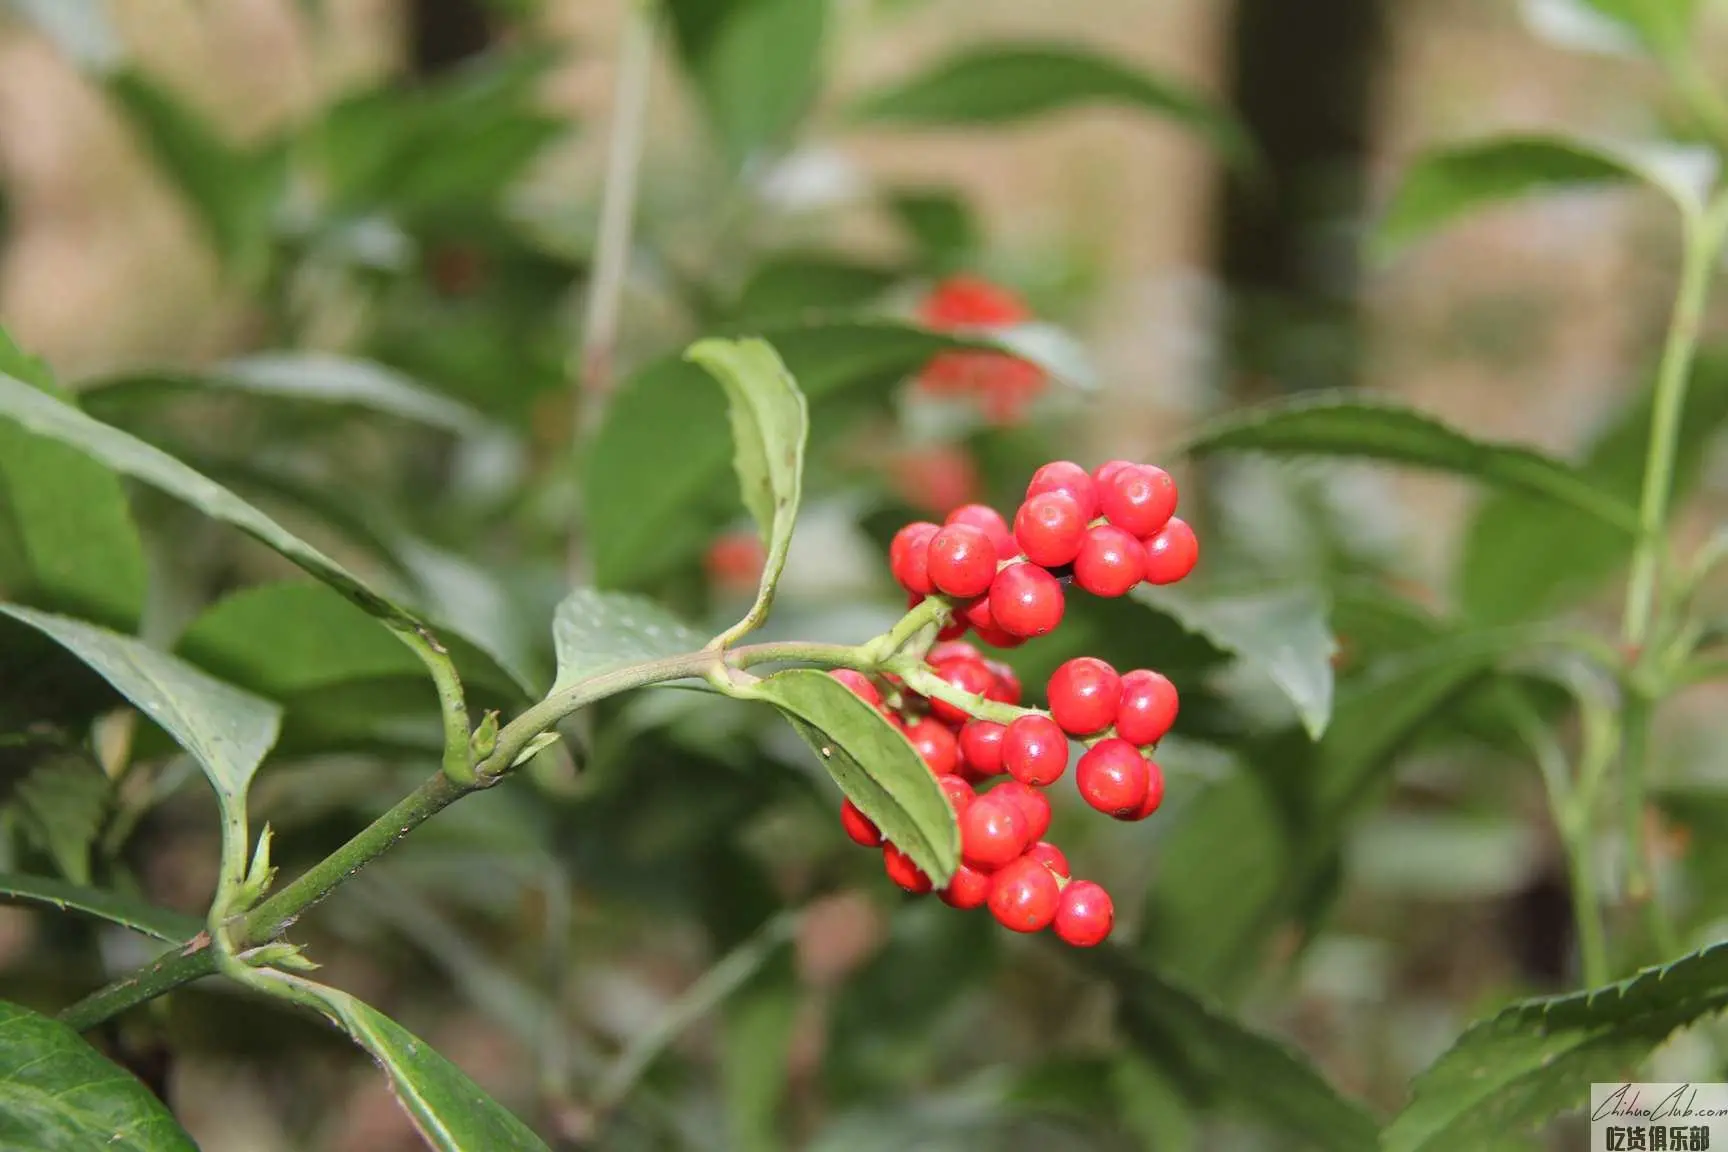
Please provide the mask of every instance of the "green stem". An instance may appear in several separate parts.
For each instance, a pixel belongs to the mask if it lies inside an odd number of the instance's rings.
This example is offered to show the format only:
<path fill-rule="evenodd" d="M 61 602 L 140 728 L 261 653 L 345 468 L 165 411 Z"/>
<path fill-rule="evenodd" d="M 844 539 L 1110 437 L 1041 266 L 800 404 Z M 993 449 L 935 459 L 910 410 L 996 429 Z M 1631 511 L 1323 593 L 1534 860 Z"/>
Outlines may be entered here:
<path fill-rule="evenodd" d="M 1563 833 L 1568 842 L 1567 852 L 1573 909 L 1578 932 L 1584 984 L 1589 988 L 1599 988 L 1609 983 L 1612 977 L 1592 856 L 1588 817 L 1583 815 L 1584 805 L 1579 803 L 1580 815 L 1576 818 L 1569 816 L 1563 817 L 1562 826 L 1576 822 L 1576 830 Z"/>
<path fill-rule="evenodd" d="M 1645 767 L 1647 762 L 1653 701 L 1635 693 L 1624 707 L 1621 763 L 1622 801 L 1627 859 L 1627 897 L 1642 912 L 1649 941 L 1663 959 L 1671 958 L 1679 951 L 1672 927 L 1654 888 L 1651 849 L 1645 831 Z"/>
<path fill-rule="evenodd" d="M 442 769 L 455 783 L 472 785 L 476 780 L 469 748 L 470 721 L 462 685 L 453 661 L 444 645 L 424 626 L 392 628 L 420 658 L 429 670 L 437 690 L 444 733 Z"/>

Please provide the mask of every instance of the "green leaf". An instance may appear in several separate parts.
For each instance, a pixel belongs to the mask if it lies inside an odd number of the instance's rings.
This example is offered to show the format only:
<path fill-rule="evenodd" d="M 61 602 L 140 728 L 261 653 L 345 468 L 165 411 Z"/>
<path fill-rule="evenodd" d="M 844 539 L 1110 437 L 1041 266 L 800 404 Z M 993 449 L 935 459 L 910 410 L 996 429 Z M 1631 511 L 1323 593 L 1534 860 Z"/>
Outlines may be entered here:
<path fill-rule="evenodd" d="M 904 188 L 890 192 L 886 203 L 891 214 L 916 243 L 926 265 L 935 270 L 944 270 L 965 259 L 981 245 L 980 230 L 968 204 L 962 196 L 950 190 L 938 188 Z"/>
<path fill-rule="evenodd" d="M 805 450 L 810 428 L 806 399 L 771 345 L 761 340 L 728 341 L 709 338 L 690 347 L 685 356 L 718 379 L 726 393 L 734 443 L 734 464 L 745 505 L 755 519 L 767 553 L 756 599 L 743 621 L 725 634 L 729 639 L 758 626 L 765 620 L 786 561 L 800 504 Z"/>
<path fill-rule="evenodd" d="M 826 253 L 786 254 L 765 260 L 752 271 L 733 308 L 736 314 L 754 321 L 790 319 L 802 313 L 864 307 L 880 296 L 900 278 L 897 270 Z"/>
<path fill-rule="evenodd" d="M 1374 244 L 1385 257 L 1472 211 L 1494 204 L 1538 194 L 1645 183 L 1660 189 L 1686 211 L 1695 210 L 1715 173 L 1707 153 L 1675 149 L 1642 151 L 1551 135 L 1502 136 L 1433 150 L 1420 157 L 1407 173 L 1383 214 Z"/>
<path fill-rule="evenodd" d="M 545 1145 L 524 1124 L 485 1093 L 455 1065 L 396 1022 L 344 992 L 303 979 L 276 974 L 319 1002 L 330 1017 L 379 1063 L 388 1076 L 398 1100 L 428 1144 L 442 1152 L 548 1152 Z"/>
<path fill-rule="evenodd" d="M 769 676 L 740 694 L 775 705 L 814 751 L 844 793 L 879 828 L 887 840 L 909 856 L 938 888 L 945 886 L 959 861 L 959 836 L 954 814 L 933 775 L 907 740 L 876 711 L 828 674 L 808 669 L 793 669 Z"/>
<path fill-rule="evenodd" d="M 1467 614 L 1486 623 L 1506 623 L 1552 612 L 1590 593 L 1630 559 L 1635 539 L 1574 510 L 1509 492 L 1494 495 L 1480 506 L 1466 534 L 1458 569 L 1459 600 Z M 1671 495 L 1676 506 L 1694 491 L 1702 475 L 1707 452 L 1728 417 L 1728 354 L 1716 351 L 1699 358 L 1680 422 Z M 1640 497 L 1655 390 L 1646 389 L 1622 408 L 1594 440 L 1578 469 L 1603 491 L 1633 506 Z"/>
<path fill-rule="evenodd" d="M 44 756 L 18 785 L 13 800 L 28 836 L 47 852 L 63 876 L 77 885 L 90 884 L 90 848 L 101 832 L 109 808 L 111 788 L 107 774 L 87 756 L 77 751 L 65 751 Z"/>
<path fill-rule="evenodd" d="M 1576 0 L 1604 16 L 1630 29 L 1641 42 L 1659 56 L 1670 57 L 1688 50 L 1700 0 Z"/>
<path fill-rule="evenodd" d="M 1323 595 L 1309 588 L 1265 589 L 1200 596 L 1172 588 L 1147 588 L 1135 592 L 1135 598 L 1176 618 L 1188 631 L 1202 636 L 1272 680 L 1295 706 L 1305 729 L 1315 741 L 1324 735 L 1331 715 L 1334 687 L 1332 659 L 1338 648 L 1327 622 L 1328 607 Z"/>
<path fill-rule="evenodd" d="M 1071 954 L 1074 961 L 1110 980 L 1119 993 L 1118 1020 L 1134 1047 L 1202 1107 L 1224 1106 L 1251 1115 L 1274 1130 L 1330 1152 L 1373 1151 L 1377 1146 L 1377 1123 L 1361 1106 L 1341 1096 L 1312 1064 L 1279 1041 L 1246 1028 L 1197 994 L 1145 966 L 1119 947 L 1109 946 Z"/>
<path fill-rule="evenodd" d="M 75 1152 L 98 1148 L 120 1152 L 197 1152 L 194 1144 L 161 1101 L 138 1080 L 102 1056 L 68 1026 L 17 1005 L 0 1001 L 0 1146 L 44 1152 Z"/>
<path fill-rule="evenodd" d="M 642 597 L 578 587 L 559 604 L 553 619 L 553 635 L 557 658 L 557 673 L 554 692 L 602 674 L 636 664 L 700 651 L 707 639 L 661 606 Z"/>
<path fill-rule="evenodd" d="M 1635 1069 L 1676 1030 L 1728 1008 L 1728 945 L 1719 944 L 1661 967 L 1648 968 L 1620 983 L 1568 995 L 1520 1002 L 1470 1027 L 1449 1050 L 1414 1081 L 1410 1103 L 1384 1131 L 1384 1152 L 1402 1152 L 1475 1147 L 1498 1133 L 1525 1131 L 1557 1114 L 1582 1108 L 1579 1086 L 1603 1081 L 1636 1080 Z"/>
<path fill-rule="evenodd" d="M 787 144 L 820 90 L 829 4 L 798 0 L 670 0 L 667 4 L 681 59 L 701 93 L 703 109 L 712 122 L 728 159 L 737 166 L 765 151 L 778 150 Z"/>
<path fill-rule="evenodd" d="M 85 887 L 55 879 L 11 873 L 0 873 L 0 902 L 51 907 L 62 911 L 82 913 L 103 919 L 169 943 L 182 943 L 197 935 L 205 926 L 201 919 L 154 907 L 115 892 Z"/>
<path fill-rule="evenodd" d="M 1522 446 L 1479 440 L 1413 409 L 1345 394 L 1319 394 L 1266 405 L 1223 418 L 1203 428 L 1185 444 L 1185 451 L 1199 456 L 1234 449 L 1278 455 L 1351 457 L 1400 463 L 1458 475 L 1574 508 L 1629 534 L 1637 533 L 1637 509 L 1571 466 Z"/>
<path fill-rule="evenodd" d="M 1103 103 L 1126 105 L 1165 117 L 1199 134 L 1234 162 L 1247 163 L 1253 152 L 1245 132 L 1231 113 L 1197 91 L 1077 45 L 999 43 L 965 49 L 896 86 L 868 94 L 855 111 L 865 121 L 926 125 L 990 125 L 1008 123 L 1071 107 Z"/>

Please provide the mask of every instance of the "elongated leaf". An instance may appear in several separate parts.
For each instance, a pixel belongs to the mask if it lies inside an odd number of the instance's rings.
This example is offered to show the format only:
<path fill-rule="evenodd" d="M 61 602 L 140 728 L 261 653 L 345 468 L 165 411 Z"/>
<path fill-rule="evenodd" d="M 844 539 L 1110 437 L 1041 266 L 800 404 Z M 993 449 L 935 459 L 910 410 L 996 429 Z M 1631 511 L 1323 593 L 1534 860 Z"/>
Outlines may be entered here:
<path fill-rule="evenodd" d="M 1485 206 L 1542 193 L 1643 184 L 1658 188 L 1688 211 L 1696 207 L 1715 174 L 1707 153 L 1681 150 L 1644 151 L 1557 136 L 1529 135 L 1500 137 L 1426 152 L 1410 169 L 1384 213 L 1375 243 L 1382 255 L 1389 255 L 1466 214 Z"/>
<path fill-rule="evenodd" d="M 1317 741 L 1325 732 L 1331 715 L 1334 685 L 1332 658 L 1338 647 L 1327 622 L 1327 603 L 1317 591 L 1303 588 L 1265 589 L 1201 597 L 1171 588 L 1147 588 L 1135 592 L 1135 598 L 1171 615 L 1193 633 L 1199 634 L 1271 679 L 1294 704 L 1305 729 Z"/>
<path fill-rule="evenodd" d="M 558 668 L 554 692 L 593 677 L 631 665 L 699 651 L 706 642 L 704 637 L 661 606 L 642 597 L 580 588 L 571 592 L 557 608 L 552 625 Z"/>
<path fill-rule="evenodd" d="M 1562 608 L 1587 595 L 1630 560 L 1634 539 L 1579 512 L 1510 492 L 1495 494 L 1481 505 L 1468 529 L 1459 563 L 1458 584 L 1462 606 L 1470 616 L 1486 623 L 1506 623 Z M 1699 359 L 1680 422 L 1671 495 L 1676 504 L 1690 496 L 1699 482 L 1709 448 L 1728 419 L 1728 356 L 1717 350 Z M 1590 446 L 1578 470 L 1601 488 L 1632 506 L 1640 497 L 1654 392 L 1648 389 L 1625 405 Z"/>
<path fill-rule="evenodd" d="M 945 270 L 966 259 L 980 244 L 979 227 L 966 201 L 956 193 L 942 188 L 904 188 L 891 193 L 886 200 L 889 211 L 919 247 L 925 266 L 937 271 Z"/>
<path fill-rule="evenodd" d="M 196 1146 L 158 1098 L 138 1080 L 102 1056 L 68 1026 L 17 1005 L 0 1001 L 0 1146 L 44 1152 L 102 1149 L 117 1152 L 196 1152 Z"/>
<path fill-rule="evenodd" d="M 444 1152 L 546 1152 L 546 1146 L 524 1124 L 485 1093 L 455 1065 L 396 1022 L 348 994 L 307 980 L 276 974 L 320 1001 L 332 1019 L 378 1062 L 389 1077 L 398 1100 L 428 1144 Z"/>
<path fill-rule="evenodd" d="M 1371 1151 L 1377 1147 L 1377 1124 L 1361 1106 L 1341 1096 L 1314 1066 L 1279 1041 L 1247 1029 L 1198 995 L 1145 966 L 1120 948 L 1108 947 L 1074 954 L 1074 960 L 1108 978 L 1119 991 L 1118 1021 L 1137 1050 L 1202 1107 L 1226 1105 L 1252 1115 L 1273 1129 L 1328 1152 Z"/>
<path fill-rule="evenodd" d="M 50 855 L 62 876 L 76 884 L 90 883 L 90 849 L 100 833 L 110 804 L 111 783 L 101 768 L 87 756 L 75 751 L 65 751 L 42 758 L 18 784 L 13 800 L 27 834 Z"/>
<path fill-rule="evenodd" d="M 898 270 L 827 253 L 813 252 L 775 256 L 756 267 L 739 295 L 733 312 L 752 321 L 796 319 L 802 313 L 862 308 L 882 295 L 900 276 Z"/>
<path fill-rule="evenodd" d="M 1477 1146 L 1497 1133 L 1527 1130 L 1557 1114 L 1583 1107 L 1578 1085 L 1636 1079 L 1635 1069 L 1675 1030 L 1728 1009 L 1728 945 L 1719 944 L 1661 967 L 1649 968 L 1620 983 L 1569 995 L 1520 1002 L 1473 1026 L 1414 1082 L 1410 1103 L 1385 1130 L 1385 1152 L 1412 1152 Z"/>
<path fill-rule="evenodd" d="M 703 105 L 729 159 L 737 166 L 761 152 L 785 146 L 819 92 L 829 5 L 801 0 L 671 0 L 667 5 L 682 62 L 703 96 Z"/>
<path fill-rule="evenodd" d="M 1573 467 L 1523 446 L 1478 440 L 1431 417 L 1401 406 L 1341 394 L 1304 397 L 1261 407 L 1214 422 L 1189 440 L 1185 450 L 1198 456 L 1233 449 L 1281 455 L 1339 456 L 1395 462 L 1462 476 L 1572 507 L 1627 533 L 1636 533 L 1636 510 Z"/>
<path fill-rule="evenodd" d="M 959 861 L 959 835 L 954 815 L 936 780 L 908 741 L 875 710 L 829 675 L 809 669 L 793 669 L 769 676 L 743 694 L 775 705 L 810 746 L 847 797 L 876 824 L 888 841 L 912 858 L 938 888 L 946 885 Z"/>
<path fill-rule="evenodd" d="M 82 886 L 51 878 L 0 872 L 0 902 L 48 907 L 97 917 L 169 943 L 179 943 L 189 940 L 205 928 L 202 920 L 149 905 L 118 893 Z"/>
<path fill-rule="evenodd" d="M 1235 162 L 1247 162 L 1252 152 L 1245 133 L 1232 115 L 1209 98 L 1181 84 L 1079 46 L 1042 43 L 1002 43 L 969 48 L 892 87 L 866 95 L 856 111 L 863 120 L 928 125 L 984 125 L 1008 123 L 1067 108 L 1095 104 L 1117 104 L 1144 110 L 1195 131 Z"/>

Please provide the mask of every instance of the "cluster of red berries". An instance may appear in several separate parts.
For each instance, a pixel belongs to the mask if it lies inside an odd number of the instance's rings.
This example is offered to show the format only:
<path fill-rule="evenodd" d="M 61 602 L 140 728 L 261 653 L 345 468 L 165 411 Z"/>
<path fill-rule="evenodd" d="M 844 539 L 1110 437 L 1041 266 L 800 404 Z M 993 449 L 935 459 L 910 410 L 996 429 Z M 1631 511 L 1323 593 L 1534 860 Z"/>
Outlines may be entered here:
<path fill-rule="evenodd" d="M 892 574 L 916 603 L 932 594 L 951 598 L 957 611 L 942 639 L 956 638 L 971 628 L 988 644 L 1008 648 L 1055 630 L 1065 613 L 1064 583 L 1071 582 L 1098 596 L 1122 596 L 1143 582 L 1162 585 L 1180 581 L 1192 571 L 1198 559 L 1198 542 L 1189 524 L 1174 515 L 1179 497 L 1174 480 L 1160 467 L 1110 460 L 1092 472 L 1064 460 L 1044 465 L 1034 474 L 1011 527 L 994 509 L 974 503 L 953 510 L 942 525 L 921 521 L 903 527 L 892 540 L 889 557 Z"/>
<path fill-rule="evenodd" d="M 979 399 L 988 417 L 999 423 L 1017 423 L 1029 403 L 1045 388 L 1046 373 L 1033 363 L 1005 353 L 984 351 L 953 351 L 936 354 L 919 375 L 919 387 L 933 395 L 970 395 Z M 961 275 L 940 281 L 920 305 L 919 318 L 938 332 L 1011 326 L 1031 320 L 1033 314 L 1016 295 L 979 277 Z"/>

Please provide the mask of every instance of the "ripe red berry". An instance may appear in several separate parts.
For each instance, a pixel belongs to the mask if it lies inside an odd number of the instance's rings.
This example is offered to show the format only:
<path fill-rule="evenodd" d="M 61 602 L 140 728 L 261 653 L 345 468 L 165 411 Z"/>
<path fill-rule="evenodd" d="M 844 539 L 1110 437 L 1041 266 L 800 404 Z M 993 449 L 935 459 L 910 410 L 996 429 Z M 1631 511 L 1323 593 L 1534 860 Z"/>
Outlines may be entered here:
<path fill-rule="evenodd" d="M 1010 779 L 1001 782 L 985 794 L 1012 802 L 1027 820 L 1027 839 L 1029 844 L 1041 840 L 1050 827 L 1052 812 L 1048 797 L 1041 791 L 1017 780 Z"/>
<path fill-rule="evenodd" d="M 1021 858 L 1001 869 L 992 879 L 988 902 L 991 913 L 1000 924 L 1014 931 L 1028 933 L 1040 931 L 1053 921 L 1060 900 L 1060 886 L 1055 876 L 1037 860 Z"/>
<path fill-rule="evenodd" d="M 993 871 L 1019 856 L 1033 839 L 1028 834 L 1028 821 L 1014 801 L 988 793 L 975 799 L 959 817 L 962 857 L 965 862 L 986 871 Z"/>
<path fill-rule="evenodd" d="M 1098 494 L 1101 513 L 1114 525 L 1138 538 L 1152 535 L 1161 529 L 1175 513 L 1178 501 L 1178 490 L 1173 478 L 1161 468 L 1149 465 L 1132 465 L 1117 470 L 1106 483 L 1100 484 Z"/>
<path fill-rule="evenodd" d="M 1018 563 L 999 570 L 992 583 L 988 599 L 993 624 L 1011 635 L 1026 638 L 1046 635 L 1059 625 L 1065 610 L 1064 592 L 1058 580 L 1043 568 L 1033 563 Z"/>
<path fill-rule="evenodd" d="M 940 529 L 929 543 L 928 572 L 930 580 L 938 590 L 950 596 L 968 598 L 979 596 L 987 591 L 996 573 L 998 561 L 995 547 L 986 531 L 969 524 L 950 524 Z"/>
<path fill-rule="evenodd" d="M 873 707 L 881 707 L 883 700 L 880 691 L 866 675 L 853 669 L 834 669 L 828 674 L 844 685 L 852 692 Z"/>
<path fill-rule="evenodd" d="M 1115 720 L 1117 734 L 1137 746 L 1155 745 L 1170 729 L 1178 716 L 1179 700 L 1177 690 L 1170 680 L 1155 671 L 1140 669 L 1127 672 L 1121 677 L 1122 696 Z"/>
<path fill-rule="evenodd" d="M 1150 784 L 1150 773 L 1148 762 L 1134 745 L 1125 740 L 1113 737 L 1101 741 L 1082 755 L 1076 766 L 1076 783 L 1082 798 L 1094 809 L 1116 818 L 1130 818 L 1136 815 L 1146 800 Z"/>
<path fill-rule="evenodd" d="M 1077 657 L 1062 664 L 1052 674 L 1048 683 L 1048 695 L 1051 713 L 1057 725 L 1072 736 L 1088 736 L 1102 731 L 1115 721 L 1122 695 L 1122 679 L 1108 662 L 1092 657 Z"/>
<path fill-rule="evenodd" d="M 1118 459 L 1113 459 L 1102 464 L 1095 468 L 1091 474 L 1095 484 L 1101 489 L 1106 485 L 1115 474 L 1122 469 L 1136 466 L 1135 462 Z"/>
<path fill-rule="evenodd" d="M 1026 500 L 1046 491 L 1066 490 L 1073 496 L 1080 506 L 1084 521 L 1091 521 L 1098 511 L 1096 485 L 1090 474 L 1079 465 L 1068 461 L 1056 461 L 1040 467 L 1033 475 L 1026 491 Z"/>
<path fill-rule="evenodd" d="M 928 876 L 905 854 L 890 843 L 883 843 L 885 871 L 891 880 L 903 889 L 914 894 L 928 893 L 933 885 Z"/>
<path fill-rule="evenodd" d="M 971 786 L 958 775 L 943 775 L 938 777 L 938 782 L 956 817 L 969 806 L 975 798 Z"/>
<path fill-rule="evenodd" d="M 940 642 L 933 646 L 927 656 L 927 662 L 933 666 L 958 658 L 982 661 L 983 657 L 979 649 L 968 642 L 957 640 Z"/>
<path fill-rule="evenodd" d="M 972 503 L 955 509 L 946 516 L 945 525 L 966 524 L 979 528 L 988 535 L 999 556 L 1004 558 L 1014 553 L 1014 537 L 1002 515 L 987 505 Z"/>
<path fill-rule="evenodd" d="M 1144 580 L 1155 585 L 1165 585 L 1181 581 L 1195 568 L 1198 558 L 1198 543 L 1192 528 L 1180 517 L 1172 517 L 1161 530 L 1143 542 L 1144 558 Z"/>
<path fill-rule="evenodd" d="M 934 590 L 928 575 L 928 547 L 939 529 L 936 524 L 920 521 L 905 526 L 897 532 L 890 545 L 889 558 L 891 573 L 900 586 L 915 596 L 922 597 L 930 595 Z"/>
<path fill-rule="evenodd" d="M 895 492 L 911 507 L 940 515 L 974 500 L 981 486 L 979 470 L 971 454 L 961 447 L 950 445 L 938 445 L 901 452 L 890 460 L 888 475 Z"/>
<path fill-rule="evenodd" d="M 945 903 L 957 909 L 965 910 L 978 908 L 986 903 L 991 887 L 991 874 L 962 863 L 956 870 L 948 887 L 939 891 L 938 896 Z"/>
<path fill-rule="evenodd" d="M 1017 636 L 997 627 L 977 629 L 977 634 L 980 641 L 995 648 L 1004 649 L 1016 648 L 1025 643 L 1027 637 Z"/>
<path fill-rule="evenodd" d="M 1018 677 L 1010 665 L 1003 662 L 985 659 L 986 668 L 996 677 L 996 684 L 989 695 L 990 699 L 1012 705 L 1018 705 L 1022 697 L 1022 687 Z"/>
<path fill-rule="evenodd" d="M 1076 881 L 1067 885 L 1060 894 L 1054 921 L 1054 931 L 1064 942 L 1077 947 L 1093 947 L 1103 942 L 1112 932 L 1114 917 L 1113 901 L 1100 885 L 1090 881 Z"/>
<path fill-rule="evenodd" d="M 995 682 L 995 677 L 980 659 L 959 657 L 945 660 L 932 666 L 938 677 L 961 691 L 983 697 L 990 691 Z M 962 724 L 971 718 L 967 712 L 942 700 L 930 699 L 931 713 L 939 719 L 951 724 Z"/>
<path fill-rule="evenodd" d="M 1028 498 L 1016 512 L 1013 538 L 1018 547 L 1034 564 L 1049 568 L 1067 565 L 1075 559 L 1084 538 L 1088 521 L 1079 499 L 1068 489 L 1053 489 Z"/>
<path fill-rule="evenodd" d="M 1029 310 L 1016 294 L 979 276 L 961 274 L 948 277 L 937 283 L 919 307 L 919 316 L 933 328 L 948 329 L 978 326 L 995 326 L 1019 323 L 1031 317 Z"/>
<path fill-rule="evenodd" d="M 1148 818 L 1160 807 L 1165 791 L 1165 779 L 1161 767 L 1154 761 L 1147 759 L 1148 785 L 1146 795 L 1140 806 L 1133 814 L 1122 819 L 1129 821 L 1139 821 Z"/>
<path fill-rule="evenodd" d="M 957 741 L 952 731 L 934 718 L 925 718 L 911 725 L 908 730 L 907 736 L 920 757 L 936 776 L 952 775 L 958 770 L 959 754 Z"/>
<path fill-rule="evenodd" d="M 981 632 L 998 630 L 992 613 L 989 596 L 984 595 L 957 608 L 959 618 L 964 620 L 969 627 Z"/>
<path fill-rule="evenodd" d="M 1071 876 L 1071 869 L 1065 854 L 1057 846 L 1046 841 L 1040 840 L 1029 847 L 1024 854 L 1028 858 L 1037 860 L 1059 877 L 1066 879 Z"/>
<path fill-rule="evenodd" d="M 704 567 L 711 581 L 720 588 L 730 591 L 742 591 L 755 588 L 759 580 L 766 560 L 766 551 L 758 534 L 754 531 L 726 533 L 712 541 L 704 557 Z"/>
<path fill-rule="evenodd" d="M 877 826 L 855 806 L 849 797 L 843 800 L 840 812 L 841 824 L 846 835 L 856 843 L 864 847 L 876 847 L 883 843 L 883 838 Z"/>
<path fill-rule="evenodd" d="M 961 729 L 959 740 L 960 751 L 964 763 L 980 774 L 987 776 L 1000 774 L 1004 771 L 1003 758 L 1003 741 L 1006 727 L 998 723 L 982 720 L 971 720 Z"/>
<path fill-rule="evenodd" d="M 1067 736 L 1054 720 L 1039 714 L 1028 714 L 1017 718 L 1007 726 L 1001 740 L 1000 759 L 1005 770 L 1019 782 L 1036 787 L 1048 785 L 1061 777 L 1068 765 L 1069 747 Z"/>
<path fill-rule="evenodd" d="M 1103 524 L 1089 528 L 1074 562 L 1075 581 L 1085 590 L 1101 597 L 1121 597 L 1139 584 L 1145 576 L 1146 552 L 1140 541 L 1125 531 L 1110 524 Z"/>

